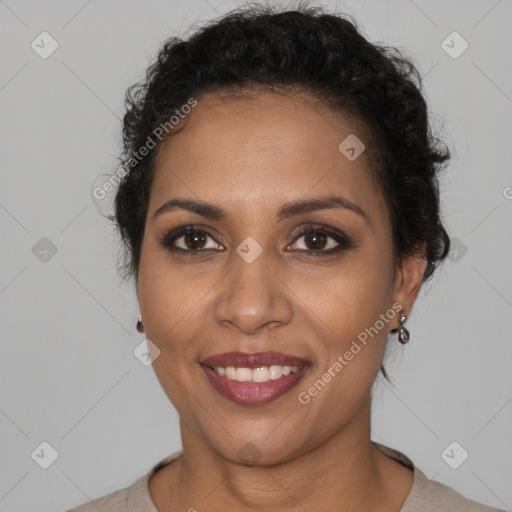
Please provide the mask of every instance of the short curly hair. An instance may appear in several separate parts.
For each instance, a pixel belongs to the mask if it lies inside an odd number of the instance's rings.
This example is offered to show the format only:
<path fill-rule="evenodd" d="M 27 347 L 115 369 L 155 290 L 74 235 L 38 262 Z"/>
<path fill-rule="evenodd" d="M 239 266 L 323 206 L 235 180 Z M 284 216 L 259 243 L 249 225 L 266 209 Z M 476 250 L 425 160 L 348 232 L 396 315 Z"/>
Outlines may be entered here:
<path fill-rule="evenodd" d="M 322 7 L 300 4 L 292 9 L 266 4 L 251 4 L 231 11 L 220 18 L 202 26 L 186 39 L 175 37 L 166 40 L 144 78 L 126 91 L 126 112 L 123 123 L 123 151 L 119 163 L 124 172 L 114 199 L 114 220 L 124 245 L 124 277 L 137 276 L 155 161 L 161 143 L 144 158 L 134 158 L 159 127 L 168 123 L 171 116 L 192 98 L 200 99 L 204 94 L 226 92 L 239 95 L 248 90 L 269 90 L 277 93 L 296 90 L 305 91 L 330 109 L 349 115 L 361 124 L 370 143 L 366 150 L 372 162 L 372 175 L 388 206 L 392 227 L 393 249 L 398 263 L 404 255 L 422 256 L 426 261 L 423 281 L 427 281 L 449 252 L 450 239 L 441 221 L 438 174 L 450 157 L 449 148 L 432 132 L 420 75 L 414 63 L 397 48 L 369 42 L 361 33 L 353 17 L 328 12 Z"/>

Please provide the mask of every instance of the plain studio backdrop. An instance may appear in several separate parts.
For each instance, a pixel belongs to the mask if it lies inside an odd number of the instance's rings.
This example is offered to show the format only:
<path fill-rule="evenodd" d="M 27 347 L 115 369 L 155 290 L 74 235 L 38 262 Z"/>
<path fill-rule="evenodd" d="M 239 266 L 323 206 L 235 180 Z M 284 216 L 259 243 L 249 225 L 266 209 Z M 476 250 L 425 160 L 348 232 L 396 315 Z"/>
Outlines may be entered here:
<path fill-rule="evenodd" d="M 116 169 L 125 88 L 141 78 L 165 38 L 183 34 L 192 26 L 219 16 L 243 2 L 211 0 L 165 1 L 8 1 L 0 1 L 0 124 L 1 158 L 0 217 L 2 239 L 0 285 L 1 344 L 0 373 L 0 511 L 63 510 L 131 484 L 161 458 L 181 448 L 177 414 L 163 392 L 152 370 L 136 357 L 145 337 L 134 330 L 138 309 L 133 282 L 123 283 L 115 270 L 120 247 L 110 224 L 99 213 L 109 214 L 111 193 L 101 201 L 92 194 Z M 419 66 L 436 130 L 440 129 L 454 156 L 442 179 L 442 209 L 454 248 L 442 268 L 421 293 L 407 324 L 412 340 L 406 347 L 391 338 L 386 363 L 395 385 L 379 381 L 374 392 L 372 438 L 406 453 L 427 476 L 452 486 L 467 497 L 510 511 L 512 504 L 512 372 L 512 277 L 509 266 L 512 260 L 512 176 L 510 170 L 512 146 L 511 1 L 475 1 L 374 0 L 323 3 L 326 7 L 353 15 L 367 38 L 403 48 Z"/>

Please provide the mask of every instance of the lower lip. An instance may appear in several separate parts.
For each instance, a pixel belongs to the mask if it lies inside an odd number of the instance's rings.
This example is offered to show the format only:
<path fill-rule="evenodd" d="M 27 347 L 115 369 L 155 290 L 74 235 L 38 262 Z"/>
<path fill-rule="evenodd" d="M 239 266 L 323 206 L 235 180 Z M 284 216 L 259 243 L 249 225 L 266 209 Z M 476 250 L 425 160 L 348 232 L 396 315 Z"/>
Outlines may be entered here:
<path fill-rule="evenodd" d="M 238 404 L 257 405 L 271 402 L 291 390 L 308 370 L 309 366 L 303 366 L 296 372 L 280 378 L 261 383 L 247 382 L 240 382 L 232 380 L 220 375 L 210 367 L 201 365 L 201 367 L 208 377 L 215 389 L 221 394 L 227 398 Z"/>

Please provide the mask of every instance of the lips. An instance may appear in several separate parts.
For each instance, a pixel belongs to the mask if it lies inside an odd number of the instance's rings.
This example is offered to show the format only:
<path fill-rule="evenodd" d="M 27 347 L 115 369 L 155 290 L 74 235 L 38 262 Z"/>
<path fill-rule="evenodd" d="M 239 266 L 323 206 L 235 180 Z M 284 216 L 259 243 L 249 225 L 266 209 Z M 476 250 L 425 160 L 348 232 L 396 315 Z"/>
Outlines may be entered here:
<path fill-rule="evenodd" d="M 309 370 L 311 363 L 305 359 L 276 352 L 260 352 L 251 354 L 240 352 L 230 352 L 208 357 L 200 362 L 200 366 L 213 386 L 221 395 L 238 404 L 255 405 L 264 404 L 275 400 L 291 390 Z M 266 367 L 292 367 L 294 372 L 285 372 L 278 374 L 277 378 L 263 382 L 241 382 L 229 378 L 224 374 L 219 374 L 218 369 L 234 368 L 239 369 L 252 369 Z"/>

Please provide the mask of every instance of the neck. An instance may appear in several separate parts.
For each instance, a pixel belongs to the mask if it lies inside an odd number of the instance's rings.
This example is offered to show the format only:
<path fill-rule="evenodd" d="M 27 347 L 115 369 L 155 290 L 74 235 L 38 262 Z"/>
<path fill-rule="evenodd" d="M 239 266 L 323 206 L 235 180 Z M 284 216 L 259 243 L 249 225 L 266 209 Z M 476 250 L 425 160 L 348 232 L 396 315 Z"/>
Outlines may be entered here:
<path fill-rule="evenodd" d="M 174 469 L 166 474 L 165 495 L 154 500 L 160 510 L 224 510 L 229 507 L 241 512 L 276 509 L 284 512 L 295 511 L 299 508 L 312 511 L 320 509 L 348 512 L 359 510 L 399 510 L 412 484 L 412 472 L 386 456 L 370 443 L 370 409 L 369 404 L 353 422 L 332 436 L 324 443 L 292 459 L 270 466 L 248 466 L 229 460 L 212 450 L 199 435 L 182 422 L 181 427 L 184 456 L 168 467 Z"/>

